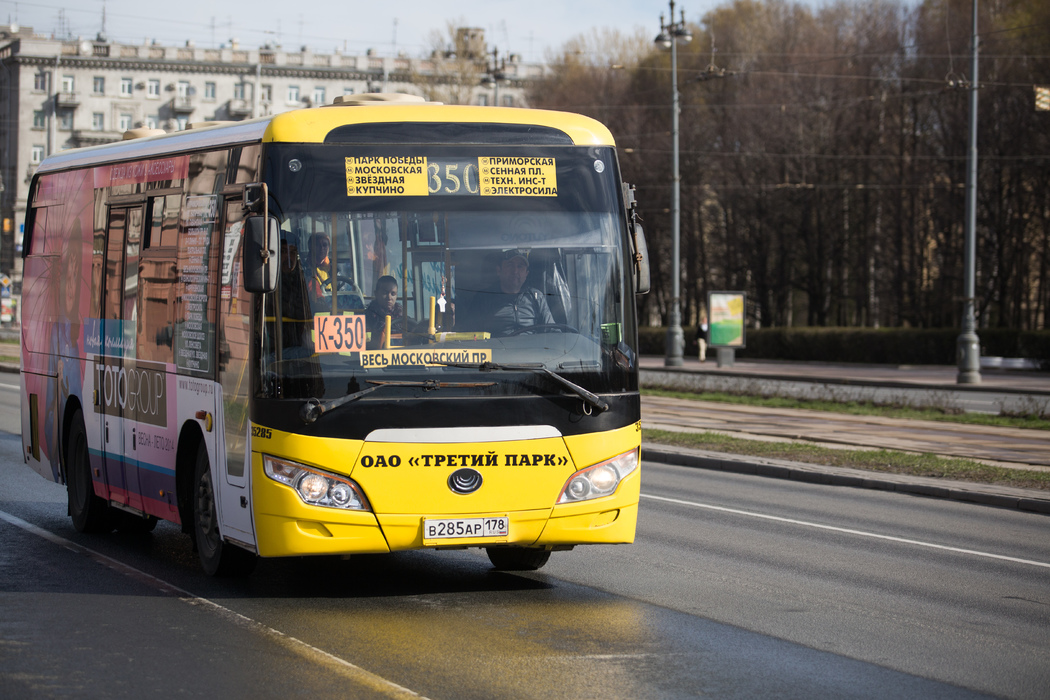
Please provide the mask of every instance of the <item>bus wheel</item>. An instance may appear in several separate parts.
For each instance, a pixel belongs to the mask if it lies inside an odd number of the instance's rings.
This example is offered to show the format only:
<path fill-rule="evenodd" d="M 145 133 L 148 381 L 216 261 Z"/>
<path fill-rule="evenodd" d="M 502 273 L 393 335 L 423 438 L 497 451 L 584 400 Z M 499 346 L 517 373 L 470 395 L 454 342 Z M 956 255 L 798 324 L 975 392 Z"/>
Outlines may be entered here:
<path fill-rule="evenodd" d="M 217 507 L 206 448 L 202 442 L 198 448 L 195 475 L 194 525 L 195 540 L 200 560 L 207 575 L 237 577 L 249 575 L 256 565 L 256 556 L 252 553 L 223 541 L 219 533 Z"/>
<path fill-rule="evenodd" d="M 94 494 L 86 432 L 82 412 L 78 409 L 73 418 L 67 440 L 67 471 L 66 475 L 69 513 L 77 532 L 94 533 L 104 533 L 112 531 L 112 514 L 108 503 Z"/>
<path fill-rule="evenodd" d="M 544 566 L 550 557 L 550 551 L 542 549 L 506 547 L 493 547 L 486 550 L 489 558 L 495 569 L 503 571 L 532 571 L 537 570 Z"/>

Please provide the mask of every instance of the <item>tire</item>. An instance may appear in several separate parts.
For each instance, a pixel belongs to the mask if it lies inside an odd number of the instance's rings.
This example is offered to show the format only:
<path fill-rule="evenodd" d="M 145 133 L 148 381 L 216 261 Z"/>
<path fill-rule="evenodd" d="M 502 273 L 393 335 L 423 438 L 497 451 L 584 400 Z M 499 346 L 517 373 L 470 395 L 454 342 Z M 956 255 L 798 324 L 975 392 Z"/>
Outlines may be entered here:
<path fill-rule="evenodd" d="M 69 513 L 76 531 L 86 533 L 107 533 L 113 529 L 112 513 L 107 501 L 95 495 L 91 476 L 90 459 L 82 411 L 78 409 L 74 415 L 67 438 L 66 457 L 66 476 Z"/>
<path fill-rule="evenodd" d="M 550 556 L 550 551 L 542 549 L 506 547 L 493 547 L 486 550 L 491 563 L 496 570 L 505 571 L 536 571 L 546 564 Z"/>
<path fill-rule="evenodd" d="M 215 496 L 206 447 L 201 442 L 198 446 L 194 485 L 194 537 L 199 557 L 204 571 L 210 576 L 239 577 L 246 576 L 253 571 L 256 563 L 256 556 L 252 553 L 223 541 L 219 531 Z"/>

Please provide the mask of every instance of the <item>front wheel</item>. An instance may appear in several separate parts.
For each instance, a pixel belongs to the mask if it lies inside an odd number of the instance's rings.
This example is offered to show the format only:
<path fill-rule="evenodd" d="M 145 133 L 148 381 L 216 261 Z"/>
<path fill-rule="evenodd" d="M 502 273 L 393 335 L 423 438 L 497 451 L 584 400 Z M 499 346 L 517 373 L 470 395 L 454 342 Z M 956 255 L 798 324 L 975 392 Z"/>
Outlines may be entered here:
<path fill-rule="evenodd" d="M 256 563 L 256 556 L 252 553 L 223 541 L 219 531 L 215 495 L 206 446 L 202 442 L 198 448 L 195 476 L 194 525 L 195 540 L 202 567 L 209 576 L 224 576 L 235 577 L 246 576 L 253 571 Z"/>
<path fill-rule="evenodd" d="M 537 570 L 544 566 L 550 557 L 550 551 L 542 549 L 506 547 L 494 547 L 485 549 L 494 569 L 502 571 L 532 571 Z"/>
<path fill-rule="evenodd" d="M 113 528 L 111 509 L 105 500 L 95 495 L 91 473 L 86 431 L 82 412 L 78 409 L 74 415 L 67 438 L 66 459 L 66 475 L 69 513 L 75 529 L 79 532 L 90 533 L 109 533 Z"/>

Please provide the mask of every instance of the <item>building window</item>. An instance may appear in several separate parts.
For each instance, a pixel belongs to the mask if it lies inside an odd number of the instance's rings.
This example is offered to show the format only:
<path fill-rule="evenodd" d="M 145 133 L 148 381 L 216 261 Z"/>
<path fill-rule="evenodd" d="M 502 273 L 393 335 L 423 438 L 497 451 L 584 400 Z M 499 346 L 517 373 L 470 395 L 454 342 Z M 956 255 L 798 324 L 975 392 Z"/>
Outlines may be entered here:
<path fill-rule="evenodd" d="M 151 115 L 146 117 L 146 124 L 147 128 L 152 129 L 158 129 L 158 117 L 155 115 Z"/>
<path fill-rule="evenodd" d="M 354 95 L 355 93 L 355 88 L 353 87 L 344 87 L 343 91 L 343 95 Z"/>
<path fill-rule="evenodd" d="M 204 88 L 204 98 L 208 100 L 216 100 L 216 82 L 206 82 Z"/>
<path fill-rule="evenodd" d="M 126 78 L 121 78 L 120 87 L 120 96 L 124 97 L 128 97 L 132 96 L 133 90 L 133 79 L 129 77 L 124 77 Z"/>
<path fill-rule="evenodd" d="M 31 150 L 30 161 L 33 164 L 39 164 L 43 160 L 44 156 L 44 145 L 34 145 Z"/>
<path fill-rule="evenodd" d="M 49 76 L 47 73 L 37 73 L 34 77 L 34 91 L 43 92 L 48 92 Z"/>
<path fill-rule="evenodd" d="M 514 99 L 513 95 L 503 95 L 502 100 L 503 106 L 508 107 L 514 107 Z"/>
<path fill-rule="evenodd" d="M 478 105 L 483 106 L 487 106 L 489 103 L 487 94 L 480 94 L 478 97 Z"/>
<path fill-rule="evenodd" d="M 104 131 L 104 113 L 95 112 L 92 116 L 92 126 L 93 130 L 98 131 Z"/>
<path fill-rule="evenodd" d="M 66 94 L 74 94 L 75 83 L 74 76 L 70 75 L 63 75 L 62 78 L 62 92 Z"/>
<path fill-rule="evenodd" d="M 245 99 L 245 87 L 244 83 L 236 83 L 233 87 L 233 98 L 236 100 L 241 100 Z"/>
<path fill-rule="evenodd" d="M 267 102 L 272 102 L 272 85 L 268 84 L 260 85 L 260 97 L 262 101 Z"/>
<path fill-rule="evenodd" d="M 58 125 L 59 129 L 68 131 L 73 129 L 73 110 L 60 110 L 58 117 L 59 122 Z"/>
<path fill-rule="evenodd" d="M 288 86 L 287 93 L 287 103 L 292 104 L 299 103 L 300 99 L 299 86 L 292 85 Z"/>
<path fill-rule="evenodd" d="M 186 98 L 191 94 L 190 85 L 189 81 L 179 81 L 177 84 L 177 97 L 182 98 Z"/>
<path fill-rule="evenodd" d="M 176 122 L 177 130 L 185 130 L 188 124 L 188 117 L 184 115 L 181 115 L 176 118 Z"/>
<path fill-rule="evenodd" d="M 42 110 L 38 110 L 33 112 L 33 129 L 45 129 L 47 125 L 46 120 L 46 113 Z"/>
<path fill-rule="evenodd" d="M 93 93 L 97 95 L 101 95 L 105 93 L 105 78 L 100 76 L 95 76 L 93 79 Z"/>
<path fill-rule="evenodd" d="M 160 79 L 152 79 L 147 81 L 147 98 L 153 99 L 157 99 L 160 97 L 161 89 Z"/>
<path fill-rule="evenodd" d="M 119 115 L 118 126 L 119 131 L 123 132 L 132 129 L 132 115 L 129 113 L 122 113 Z"/>
<path fill-rule="evenodd" d="M 313 101 L 312 99 L 314 105 L 322 105 L 326 104 L 326 91 L 325 87 L 320 87 L 314 87 L 313 94 Z"/>

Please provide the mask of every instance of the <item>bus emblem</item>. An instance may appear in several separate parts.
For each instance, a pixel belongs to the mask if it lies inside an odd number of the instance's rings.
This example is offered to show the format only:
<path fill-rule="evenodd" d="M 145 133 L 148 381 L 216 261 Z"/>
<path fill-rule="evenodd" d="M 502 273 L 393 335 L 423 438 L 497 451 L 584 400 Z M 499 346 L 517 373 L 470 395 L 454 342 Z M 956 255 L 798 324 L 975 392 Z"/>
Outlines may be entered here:
<path fill-rule="evenodd" d="M 464 468 L 456 471 L 451 474 L 448 479 L 448 486 L 454 493 L 463 494 L 468 494 L 478 490 L 482 484 L 483 479 L 481 474 L 474 469 Z"/>

